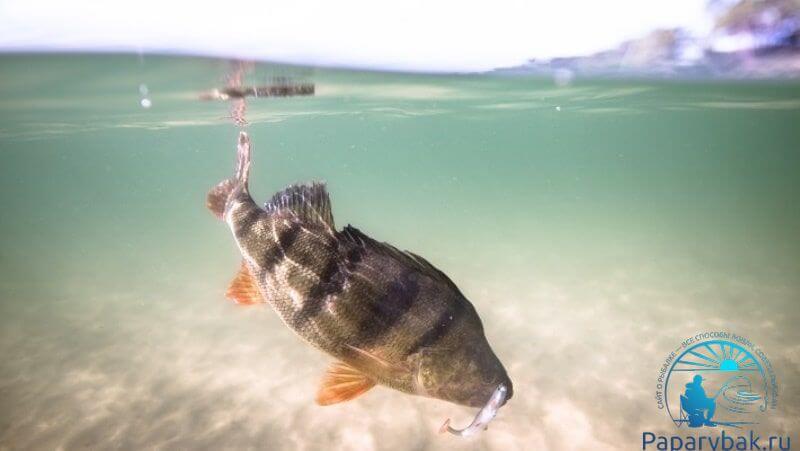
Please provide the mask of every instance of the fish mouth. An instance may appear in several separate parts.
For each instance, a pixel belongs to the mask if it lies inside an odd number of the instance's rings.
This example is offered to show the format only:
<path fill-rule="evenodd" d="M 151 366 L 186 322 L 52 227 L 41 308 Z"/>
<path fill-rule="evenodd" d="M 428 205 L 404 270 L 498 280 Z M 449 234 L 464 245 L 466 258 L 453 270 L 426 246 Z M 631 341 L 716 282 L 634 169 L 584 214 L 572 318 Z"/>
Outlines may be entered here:
<path fill-rule="evenodd" d="M 478 412 L 470 425 L 462 429 L 457 429 L 450 426 L 450 418 L 446 419 L 438 432 L 443 433 L 448 432 L 454 435 L 463 437 L 470 436 L 478 432 L 487 428 L 489 423 L 493 420 L 499 410 L 506 402 L 510 397 L 512 393 L 512 389 L 504 383 L 500 383 L 489 398 L 485 405 Z"/>
<path fill-rule="evenodd" d="M 507 389 L 507 393 L 505 398 L 500 406 L 501 408 L 509 400 L 513 397 L 514 392 L 513 385 L 510 379 L 506 377 L 506 380 L 502 383 L 499 385 L 505 385 L 506 389 Z"/>

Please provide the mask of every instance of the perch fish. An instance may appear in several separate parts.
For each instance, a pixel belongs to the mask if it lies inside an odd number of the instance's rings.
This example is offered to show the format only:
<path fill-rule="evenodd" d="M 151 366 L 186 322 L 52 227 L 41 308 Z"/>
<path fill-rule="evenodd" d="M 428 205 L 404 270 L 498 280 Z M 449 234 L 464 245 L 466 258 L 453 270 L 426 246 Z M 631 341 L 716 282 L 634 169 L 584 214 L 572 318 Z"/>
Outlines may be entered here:
<path fill-rule="evenodd" d="M 421 257 L 375 240 L 350 225 L 340 230 L 335 229 L 329 196 L 323 183 L 291 185 L 274 195 L 262 209 L 250 196 L 248 184 L 251 156 L 250 139 L 244 131 L 239 134 L 235 175 L 212 188 L 207 197 L 207 207 L 229 227 L 243 258 L 241 266 L 226 295 L 239 304 L 270 304 L 288 327 L 305 340 L 336 359 L 325 375 L 316 396 L 317 404 L 328 405 L 351 400 L 379 384 L 405 393 L 440 399 L 466 406 L 483 407 L 473 423 L 483 428 L 513 394 L 512 384 L 505 369 L 487 341 L 481 321 L 474 307 L 445 274 Z"/>

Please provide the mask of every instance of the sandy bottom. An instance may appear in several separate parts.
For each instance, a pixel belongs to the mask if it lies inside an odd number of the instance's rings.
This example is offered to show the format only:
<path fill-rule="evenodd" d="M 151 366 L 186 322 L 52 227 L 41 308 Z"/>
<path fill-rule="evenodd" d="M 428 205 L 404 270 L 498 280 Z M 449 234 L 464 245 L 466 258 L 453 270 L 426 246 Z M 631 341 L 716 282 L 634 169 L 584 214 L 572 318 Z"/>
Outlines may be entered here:
<path fill-rule="evenodd" d="M 515 395 L 486 432 L 466 440 L 436 433 L 444 419 L 451 416 L 456 425 L 467 424 L 475 410 L 379 388 L 352 402 L 330 407 L 316 407 L 312 398 L 329 359 L 294 336 L 268 307 L 241 308 L 221 298 L 228 274 L 199 282 L 188 274 L 174 275 L 145 287 L 98 282 L 85 275 L 63 284 L 60 293 L 43 300 L 8 281 L 4 287 L 0 336 L 0 402 L 0 449 L 120 448 L 211 449 L 632 449 L 640 444 L 642 431 L 676 432 L 663 411 L 657 410 L 653 394 L 658 370 L 666 355 L 685 337 L 709 328 L 763 331 L 750 338 L 766 350 L 780 379 L 779 409 L 756 429 L 767 434 L 795 434 L 800 426 L 800 335 L 797 330 L 797 289 L 790 286 L 772 286 L 747 280 L 648 263 L 597 272 L 590 276 L 539 275 L 537 282 L 523 269 L 466 277 L 461 285 L 482 315 L 490 342 L 506 365 L 515 385 Z"/>

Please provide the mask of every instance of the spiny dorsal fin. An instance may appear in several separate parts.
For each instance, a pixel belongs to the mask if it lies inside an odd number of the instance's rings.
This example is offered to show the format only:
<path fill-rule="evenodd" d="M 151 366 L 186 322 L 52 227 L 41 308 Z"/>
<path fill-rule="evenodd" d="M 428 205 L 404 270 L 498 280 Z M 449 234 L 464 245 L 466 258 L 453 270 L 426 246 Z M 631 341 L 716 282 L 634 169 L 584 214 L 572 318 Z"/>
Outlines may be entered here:
<path fill-rule="evenodd" d="M 357 370 L 346 364 L 341 362 L 335 362 L 330 366 L 325 375 L 316 397 L 316 402 L 320 405 L 329 405 L 351 400 L 368 391 L 375 385 L 375 381 Z"/>
<path fill-rule="evenodd" d="M 264 302 L 263 298 L 260 293 L 255 279 L 251 274 L 245 262 L 243 260 L 239 270 L 231 282 L 226 293 L 227 298 L 241 305 L 252 305 Z"/>
<path fill-rule="evenodd" d="M 347 225 L 342 231 L 339 236 L 343 239 L 359 247 L 370 250 L 374 252 L 394 258 L 407 266 L 449 286 L 456 291 L 460 293 L 459 289 L 449 277 L 422 257 L 411 252 L 407 251 L 402 251 L 385 242 L 380 242 L 370 237 L 351 225 Z"/>
<path fill-rule="evenodd" d="M 265 211 L 275 213 L 282 211 L 290 212 L 301 220 L 323 224 L 331 230 L 335 230 L 330 201 L 324 182 L 314 182 L 310 184 L 291 185 L 274 195 L 265 205 Z"/>

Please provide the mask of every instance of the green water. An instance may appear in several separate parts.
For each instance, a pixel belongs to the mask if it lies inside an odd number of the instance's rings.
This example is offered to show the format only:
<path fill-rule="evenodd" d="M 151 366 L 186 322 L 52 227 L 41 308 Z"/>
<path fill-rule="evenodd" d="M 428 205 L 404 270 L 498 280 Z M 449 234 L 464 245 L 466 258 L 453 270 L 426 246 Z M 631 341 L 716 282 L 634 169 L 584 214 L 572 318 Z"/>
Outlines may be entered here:
<path fill-rule="evenodd" d="M 684 338 L 706 330 L 731 330 L 759 343 L 774 366 L 780 390 L 777 410 L 756 428 L 762 433 L 796 437 L 800 422 L 800 112 L 799 83 L 680 83 L 637 81 L 579 81 L 561 88 L 546 79 L 371 73 L 260 65 L 246 76 L 247 84 L 263 83 L 278 75 L 316 83 L 316 97 L 248 100 L 247 127 L 255 148 L 251 192 L 262 201 L 288 183 L 316 179 L 328 181 L 337 225 L 351 223 L 376 238 L 423 255 L 452 278 L 480 312 L 490 342 L 514 381 L 515 395 L 486 432 L 468 440 L 436 434 L 444 418 L 467 424 L 475 410 L 379 388 L 352 402 L 323 409 L 312 401 L 329 359 L 294 336 L 268 307 L 240 308 L 223 299 L 240 257 L 227 229 L 204 209 L 205 191 L 232 172 L 237 132 L 224 102 L 201 102 L 198 93 L 222 85 L 231 65 L 223 61 L 145 56 L 5 56 L 0 62 L 0 449 L 112 448 L 227 449 L 637 449 L 643 431 L 676 432 L 665 413 L 655 408 L 654 387 L 662 361 Z M 140 107 L 139 84 L 147 84 L 152 108 Z"/>

